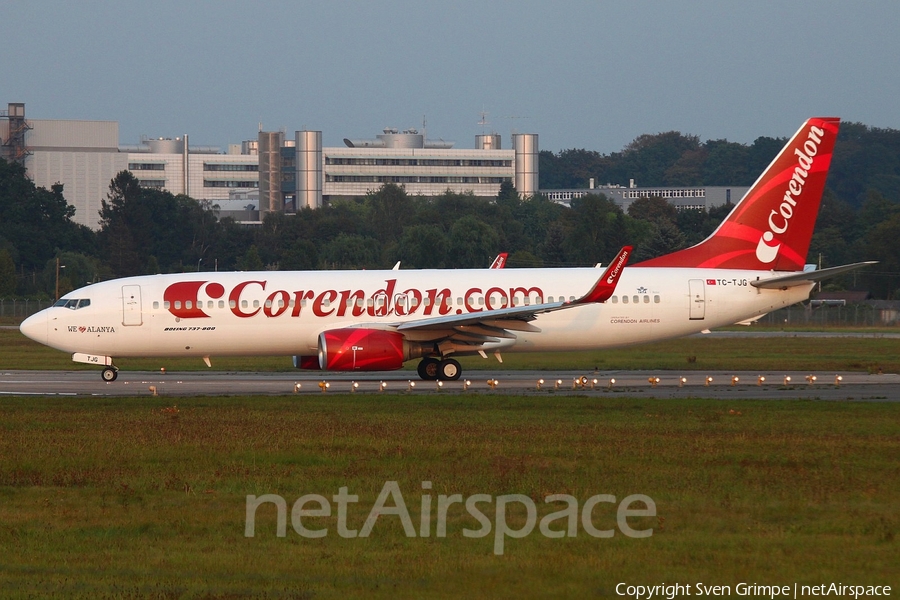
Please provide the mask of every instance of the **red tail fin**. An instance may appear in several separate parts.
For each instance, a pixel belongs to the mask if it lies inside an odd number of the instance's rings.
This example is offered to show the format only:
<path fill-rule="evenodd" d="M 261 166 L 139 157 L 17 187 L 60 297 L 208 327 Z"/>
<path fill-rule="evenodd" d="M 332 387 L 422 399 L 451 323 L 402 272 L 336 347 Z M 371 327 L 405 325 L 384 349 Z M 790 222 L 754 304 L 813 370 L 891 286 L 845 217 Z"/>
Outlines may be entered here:
<path fill-rule="evenodd" d="M 802 271 L 810 243 L 839 126 L 839 118 L 812 118 L 805 123 L 758 179 L 744 197 L 711 236 L 696 246 L 634 265 L 634 267 L 695 267 L 790 271 Z"/>

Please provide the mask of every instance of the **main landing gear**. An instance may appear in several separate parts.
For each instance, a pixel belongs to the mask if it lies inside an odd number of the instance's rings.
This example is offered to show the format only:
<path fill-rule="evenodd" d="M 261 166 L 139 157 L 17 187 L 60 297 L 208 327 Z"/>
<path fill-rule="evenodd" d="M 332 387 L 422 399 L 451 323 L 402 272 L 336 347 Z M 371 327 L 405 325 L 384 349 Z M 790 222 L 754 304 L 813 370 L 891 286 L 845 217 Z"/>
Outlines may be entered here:
<path fill-rule="evenodd" d="M 106 382 L 112 382 L 116 380 L 118 373 L 118 369 L 111 366 L 107 366 L 102 370 L 101 375 L 102 379 Z"/>
<path fill-rule="evenodd" d="M 417 371 L 422 380 L 433 381 L 437 380 L 446 381 L 451 381 L 459 379 L 462 373 L 462 370 L 459 362 L 451 358 L 443 359 L 439 359 L 432 357 L 426 357 L 418 364 Z"/>

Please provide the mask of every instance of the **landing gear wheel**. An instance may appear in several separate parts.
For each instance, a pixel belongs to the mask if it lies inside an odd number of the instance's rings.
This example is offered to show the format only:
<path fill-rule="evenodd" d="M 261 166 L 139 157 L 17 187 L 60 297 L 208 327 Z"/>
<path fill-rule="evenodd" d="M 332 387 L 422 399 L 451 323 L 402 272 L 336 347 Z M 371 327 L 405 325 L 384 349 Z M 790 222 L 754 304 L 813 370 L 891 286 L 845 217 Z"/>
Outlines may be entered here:
<path fill-rule="evenodd" d="M 428 381 L 438 380 L 440 360 L 434 358 L 426 357 L 420 362 L 417 368 L 417 372 L 421 379 Z"/>
<path fill-rule="evenodd" d="M 446 381 L 453 381 L 460 378 L 462 371 L 460 363 L 453 359 L 443 359 L 438 366 L 438 379 Z"/>
<path fill-rule="evenodd" d="M 114 382 L 117 378 L 118 370 L 112 367 L 105 367 L 101 373 L 101 376 L 104 382 Z"/>

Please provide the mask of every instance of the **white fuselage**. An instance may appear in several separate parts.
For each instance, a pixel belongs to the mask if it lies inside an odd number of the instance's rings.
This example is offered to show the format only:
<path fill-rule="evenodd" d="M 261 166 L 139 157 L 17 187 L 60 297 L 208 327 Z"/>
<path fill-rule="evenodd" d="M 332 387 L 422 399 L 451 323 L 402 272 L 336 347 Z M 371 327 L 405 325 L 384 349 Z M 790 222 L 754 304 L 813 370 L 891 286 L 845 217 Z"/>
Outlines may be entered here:
<path fill-rule="evenodd" d="M 90 301 L 88 306 L 54 306 L 28 319 L 21 328 L 29 337 L 66 352 L 122 357 L 258 355 L 316 355 L 318 334 L 326 330 L 356 326 L 388 328 L 407 321 L 499 309 L 509 305 L 537 304 L 579 298 L 600 275 L 600 269 L 424 270 L 200 273 L 135 277 L 94 284 L 67 294 L 64 298 Z M 588 304 L 540 315 L 530 323 L 541 331 L 516 331 L 514 339 L 505 340 L 498 346 L 506 352 L 565 351 L 616 347 L 677 337 L 750 319 L 808 298 L 811 284 L 782 290 L 758 289 L 749 282 L 771 277 L 773 272 L 693 268 L 644 268 L 637 266 L 625 269 L 612 298 L 602 304 Z M 416 331 L 410 331 L 407 338 L 416 341 Z"/>

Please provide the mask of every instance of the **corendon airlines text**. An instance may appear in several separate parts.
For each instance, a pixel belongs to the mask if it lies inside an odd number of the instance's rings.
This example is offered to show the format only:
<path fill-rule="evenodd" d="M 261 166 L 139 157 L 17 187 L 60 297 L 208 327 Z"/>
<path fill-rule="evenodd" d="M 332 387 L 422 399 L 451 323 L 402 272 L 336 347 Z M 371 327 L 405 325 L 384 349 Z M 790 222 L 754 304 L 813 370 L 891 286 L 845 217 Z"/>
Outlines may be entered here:
<path fill-rule="evenodd" d="M 244 281 L 234 286 L 227 294 L 229 311 L 237 317 L 248 318 L 261 314 L 270 318 L 283 316 L 300 317 L 303 306 L 308 306 L 316 317 L 370 316 L 375 317 L 412 315 L 435 316 L 467 312 L 474 313 L 507 307 L 513 304 L 522 304 L 527 300 L 539 303 L 544 302 L 544 293 L 540 287 L 493 287 L 485 289 L 478 287 L 469 288 L 463 296 L 465 305 L 454 310 L 452 303 L 453 294 L 449 288 L 421 290 L 414 288 L 397 291 L 397 279 L 388 279 L 383 288 L 368 296 L 364 290 L 326 290 L 319 292 L 311 290 L 267 290 L 267 280 Z M 200 293 L 215 301 L 225 296 L 226 288 L 217 282 L 196 281 L 175 283 L 166 288 L 163 296 L 168 311 L 178 318 L 203 318 L 211 316 L 204 312 Z M 241 301 L 251 297 L 259 298 L 266 293 L 263 304 L 250 309 Z M 475 298 L 483 298 L 483 305 Z"/>

